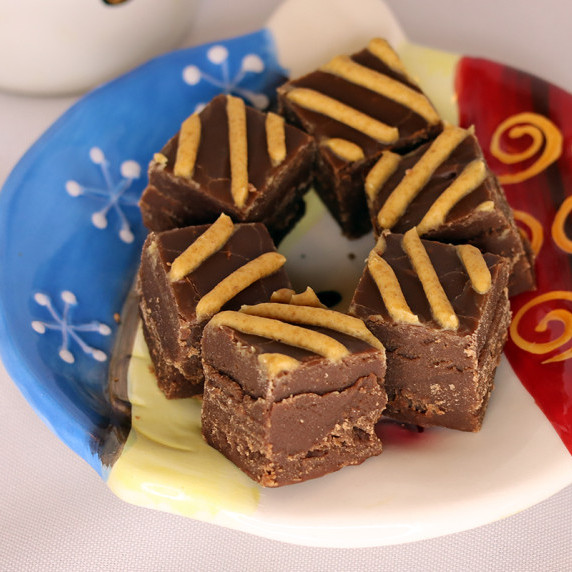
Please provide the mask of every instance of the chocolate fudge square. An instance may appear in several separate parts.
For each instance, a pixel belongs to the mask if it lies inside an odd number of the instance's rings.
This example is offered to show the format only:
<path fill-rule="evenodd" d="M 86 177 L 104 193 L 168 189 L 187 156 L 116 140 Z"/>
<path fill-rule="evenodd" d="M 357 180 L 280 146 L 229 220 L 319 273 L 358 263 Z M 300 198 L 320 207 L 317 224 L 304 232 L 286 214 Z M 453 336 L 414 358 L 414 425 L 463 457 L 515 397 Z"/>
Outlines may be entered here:
<path fill-rule="evenodd" d="M 266 228 L 260 223 L 233 224 L 228 216 L 222 215 L 213 225 L 195 226 L 149 234 L 143 248 L 138 284 L 143 330 L 160 388 L 168 398 L 188 397 L 202 392 L 204 378 L 201 364 L 200 343 L 203 327 L 217 310 L 238 309 L 242 305 L 267 301 L 275 290 L 289 287 L 290 283 L 283 267 L 285 258 L 277 253 Z"/>
<path fill-rule="evenodd" d="M 512 268 L 508 291 L 511 296 L 534 288 L 535 283 L 533 254 L 528 240 L 519 233 L 504 193 L 495 176 L 487 166 L 479 144 L 472 131 L 448 125 L 438 137 L 403 156 L 386 151 L 366 177 L 366 190 L 370 215 L 377 235 L 386 230 L 402 234 L 415 226 L 423 238 L 451 243 L 470 243 L 485 251 L 509 258 Z"/>
<path fill-rule="evenodd" d="M 385 148 L 405 152 L 438 133 L 443 125 L 435 109 L 414 81 L 407 73 L 400 59 L 385 40 L 373 39 L 366 48 L 350 56 L 337 56 L 317 70 L 304 76 L 288 82 L 278 89 L 279 110 L 288 120 L 314 136 L 318 144 L 315 188 L 348 238 L 360 237 L 371 229 L 363 187 L 365 174 Z"/>
<path fill-rule="evenodd" d="M 205 327 L 202 343 L 202 351 L 205 380 L 202 414 L 202 429 L 205 439 L 262 486 L 275 487 L 295 483 L 318 477 L 346 466 L 362 463 L 367 458 L 381 453 L 382 445 L 374 430 L 387 400 L 383 385 L 385 369 L 385 353 L 382 345 L 367 329 L 361 320 L 325 308 L 283 303 L 266 303 L 245 307 L 240 312 L 220 312 Z"/>
<path fill-rule="evenodd" d="M 303 215 L 305 208 L 303 196 L 311 185 L 315 146 L 312 138 L 295 127 L 285 124 L 283 118 L 273 113 L 264 113 L 245 105 L 241 99 L 231 96 L 221 95 L 216 97 L 198 114 L 194 114 L 183 123 L 180 130 L 151 161 L 148 172 L 149 183 L 140 200 L 140 207 L 145 227 L 154 231 L 213 222 L 222 211 L 227 214 L 236 222 L 264 222 L 277 244 Z"/>
<path fill-rule="evenodd" d="M 363 319 L 370 330 L 385 346 L 387 355 L 386 390 L 389 397 L 385 415 L 398 421 L 423 426 L 435 425 L 466 431 L 476 431 L 480 429 L 493 384 L 494 376 L 507 335 L 510 316 L 507 288 L 510 265 L 506 259 L 489 253 L 483 255 L 477 248 L 470 245 L 455 246 L 421 239 L 413 228 L 404 235 L 383 234 L 370 255 L 350 306 L 350 313 Z"/>

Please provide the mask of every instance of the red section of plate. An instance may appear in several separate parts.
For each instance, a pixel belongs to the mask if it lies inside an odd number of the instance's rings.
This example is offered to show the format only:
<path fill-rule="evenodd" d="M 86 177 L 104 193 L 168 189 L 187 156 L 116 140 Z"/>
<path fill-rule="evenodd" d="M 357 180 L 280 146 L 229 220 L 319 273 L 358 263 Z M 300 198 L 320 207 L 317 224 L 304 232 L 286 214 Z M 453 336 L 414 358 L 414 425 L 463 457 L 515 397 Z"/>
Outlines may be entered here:
<path fill-rule="evenodd" d="M 513 322 L 505 352 L 515 372 L 555 428 L 568 449 L 572 454 L 572 264 L 572 224 L 568 215 L 572 205 L 572 172 L 572 95 L 557 87 L 532 75 L 482 59 L 462 58 L 457 68 L 456 83 L 461 125 L 467 127 L 473 124 L 490 166 L 500 179 L 519 225 L 528 235 L 538 250 L 536 266 L 538 290 L 512 298 Z"/>

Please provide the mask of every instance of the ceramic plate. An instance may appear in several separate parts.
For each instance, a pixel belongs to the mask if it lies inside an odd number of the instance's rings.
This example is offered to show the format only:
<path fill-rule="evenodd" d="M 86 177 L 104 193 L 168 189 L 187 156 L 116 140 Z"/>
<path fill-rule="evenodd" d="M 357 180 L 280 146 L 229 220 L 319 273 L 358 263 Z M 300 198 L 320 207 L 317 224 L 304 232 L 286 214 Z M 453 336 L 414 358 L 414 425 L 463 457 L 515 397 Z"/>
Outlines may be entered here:
<path fill-rule="evenodd" d="M 539 290 L 512 301 L 519 322 L 505 353 L 497 374 L 495 391 L 481 433 L 468 434 L 438 429 L 414 432 L 386 426 L 383 455 L 319 479 L 277 490 L 261 490 L 213 456 L 210 489 L 187 487 L 186 477 L 158 468 L 165 441 L 155 440 L 155 481 L 129 485 L 117 472 L 117 464 L 133 447 L 130 441 L 115 466 L 108 461 L 115 455 L 105 438 L 113 422 L 107 391 L 113 348 L 118 346 L 118 325 L 132 285 L 145 232 L 136 203 L 146 181 L 146 164 L 189 114 L 220 92 L 233 92 L 254 106 L 265 107 L 287 70 L 294 75 L 310 70 L 332 55 L 361 48 L 366 37 L 387 36 L 447 119 L 474 124 L 492 167 L 505 175 L 530 169 L 534 157 L 520 170 L 490 153 L 492 133 L 504 117 L 530 112 L 549 149 L 557 132 L 571 132 L 563 119 L 568 95 L 553 87 L 551 105 L 528 110 L 530 97 L 513 97 L 514 109 L 483 113 L 483 99 L 461 100 L 456 108 L 451 105 L 451 94 L 463 95 L 462 74 L 477 66 L 501 90 L 513 89 L 513 76 L 504 67 L 416 47 L 407 40 L 381 1 L 359 0 L 361 16 L 348 25 L 346 2 L 289 0 L 277 12 L 265 30 L 237 38 L 167 54 L 88 94 L 55 122 L 18 163 L 0 195 L 0 327 L 3 362 L 27 399 L 56 434 L 101 475 L 118 495 L 133 503 L 181 513 L 270 538 L 302 544 L 339 547 L 376 546 L 429 538 L 478 526 L 520 511 L 552 495 L 572 482 L 569 409 L 553 408 L 554 396 L 536 390 L 518 364 L 542 373 L 560 395 L 570 395 L 567 354 L 557 348 L 566 344 L 567 316 L 551 314 L 545 321 L 559 323 L 555 330 L 546 326 L 539 346 L 530 341 L 530 333 L 542 320 L 541 307 L 545 300 L 567 299 L 570 282 L 555 283 L 548 269 L 561 266 L 557 254 L 568 257 L 565 226 L 568 204 L 546 189 L 547 206 L 519 219 L 539 250 Z M 349 243 L 316 199 L 310 195 L 308 215 L 282 245 L 295 286 L 339 291 L 347 302 L 372 242 L 371 235 Z M 510 185 L 531 185 L 546 173 L 560 172 L 564 198 L 569 193 L 566 150 L 547 158 L 527 180 L 507 183 L 507 194 L 513 206 L 527 215 L 527 200 L 517 198 Z M 145 360 L 145 348 L 135 347 L 135 359 Z M 176 495 L 191 501 L 183 511 Z M 550 127 L 538 126 L 538 116 L 546 117 Z M 294 24 L 306 33 L 291 35 Z M 560 342 L 548 347 L 548 335 Z M 235 502 L 246 491 L 247 503 Z M 490 85 L 481 97 L 492 97 Z M 102 457 L 101 442 L 109 446 Z"/>

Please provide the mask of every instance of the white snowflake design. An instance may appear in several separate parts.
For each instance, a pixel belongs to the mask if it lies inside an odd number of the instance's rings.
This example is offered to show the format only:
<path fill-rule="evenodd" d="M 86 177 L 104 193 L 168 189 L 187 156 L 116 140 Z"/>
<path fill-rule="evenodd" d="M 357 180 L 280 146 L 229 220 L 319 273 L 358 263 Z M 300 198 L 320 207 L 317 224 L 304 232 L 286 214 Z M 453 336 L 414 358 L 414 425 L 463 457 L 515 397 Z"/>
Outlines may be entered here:
<path fill-rule="evenodd" d="M 113 210 L 117 215 L 120 221 L 119 238 L 126 243 L 132 243 L 135 238 L 123 209 L 126 206 L 137 206 L 137 199 L 126 196 L 126 192 L 131 186 L 133 181 L 139 178 L 141 174 L 141 166 L 135 160 L 125 160 L 120 167 L 120 171 L 122 178 L 118 183 L 114 181 L 110 172 L 110 164 L 102 150 L 97 147 L 92 147 L 89 153 L 90 160 L 100 168 L 105 184 L 104 188 L 85 186 L 73 180 L 67 181 L 65 187 L 68 194 L 73 197 L 86 195 L 104 202 L 103 207 L 91 215 L 91 220 L 94 226 L 99 229 L 107 228 L 109 211 Z"/>
<path fill-rule="evenodd" d="M 38 334 L 45 334 L 47 330 L 60 331 L 62 338 L 62 342 L 58 354 L 64 362 L 71 364 L 75 362 L 75 358 L 69 348 L 71 340 L 75 341 L 83 352 L 99 362 L 107 361 L 106 353 L 87 344 L 78 333 L 94 332 L 107 337 L 111 334 L 111 328 L 107 325 L 96 321 L 75 325 L 70 320 L 70 307 L 77 305 L 77 298 L 72 292 L 65 290 L 60 293 L 64 306 L 60 316 L 48 295 L 39 292 L 34 295 L 35 302 L 41 306 L 46 308 L 53 321 L 49 322 L 43 321 L 32 321 L 31 326 Z"/>
<path fill-rule="evenodd" d="M 240 70 L 234 77 L 230 77 L 228 61 L 229 53 L 226 47 L 222 45 L 215 45 L 210 48 L 207 53 L 207 57 L 210 62 L 220 67 L 221 73 L 221 77 L 217 78 L 205 72 L 195 65 L 190 65 L 184 68 L 183 73 L 183 80 L 189 85 L 194 86 L 203 80 L 228 94 L 233 92 L 243 97 L 251 102 L 256 108 L 263 109 L 269 105 L 269 99 L 265 94 L 257 93 L 242 87 L 240 85 L 247 73 L 261 73 L 266 69 L 263 61 L 257 54 L 247 54 L 242 58 Z M 207 102 L 201 102 L 195 107 L 195 112 L 200 112 Z"/>

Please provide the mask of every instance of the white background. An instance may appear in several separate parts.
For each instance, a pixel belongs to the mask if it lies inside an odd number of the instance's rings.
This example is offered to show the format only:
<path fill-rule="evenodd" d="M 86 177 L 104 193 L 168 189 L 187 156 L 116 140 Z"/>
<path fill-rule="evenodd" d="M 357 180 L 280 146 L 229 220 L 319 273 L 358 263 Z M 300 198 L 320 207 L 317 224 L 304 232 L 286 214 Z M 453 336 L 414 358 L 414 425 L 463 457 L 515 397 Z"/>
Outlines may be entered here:
<path fill-rule="evenodd" d="M 517 515 L 472 531 L 406 545 L 364 549 L 333 549 L 300 547 L 263 539 L 178 517 L 130 506 L 116 499 L 96 474 L 60 442 L 39 420 L 2 368 L 0 373 L 0 570 L 265 570 L 354 570 L 358 571 L 467 570 L 561 571 L 572 570 L 572 486 L 544 502 Z M 523 68 L 572 91 L 571 40 L 572 4 L 566 0 L 523 1 L 493 0 L 388 0 L 411 40 L 438 48 L 490 58 Z M 0 93 L 0 185 L 19 158 L 50 123 L 76 100 L 72 98 L 35 98 Z M 279 2 L 275 0 L 224 1 L 204 0 L 189 27 L 188 46 L 260 29 Z"/>

